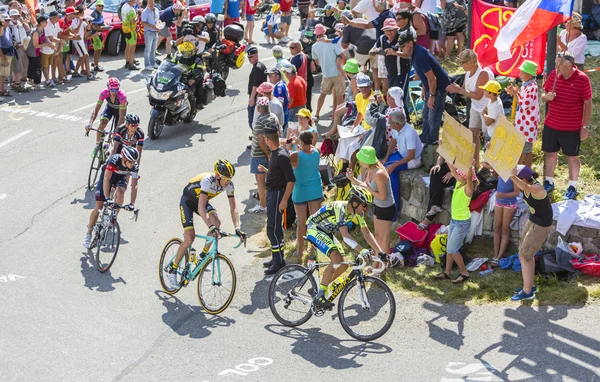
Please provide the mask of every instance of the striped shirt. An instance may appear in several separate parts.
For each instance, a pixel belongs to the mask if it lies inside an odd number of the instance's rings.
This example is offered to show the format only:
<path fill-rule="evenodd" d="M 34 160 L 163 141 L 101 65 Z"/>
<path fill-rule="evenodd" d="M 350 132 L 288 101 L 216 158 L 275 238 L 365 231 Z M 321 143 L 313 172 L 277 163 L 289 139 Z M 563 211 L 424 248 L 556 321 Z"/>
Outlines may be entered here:
<path fill-rule="evenodd" d="M 565 131 L 579 131 L 583 124 L 583 110 L 584 102 L 592 98 L 592 90 L 590 81 L 587 75 L 576 68 L 571 76 L 567 79 L 559 75 L 554 92 L 556 95 L 553 101 L 548 102 L 548 112 L 544 124 L 556 130 Z M 557 72 L 553 69 L 543 86 L 545 92 L 551 92 Z"/>

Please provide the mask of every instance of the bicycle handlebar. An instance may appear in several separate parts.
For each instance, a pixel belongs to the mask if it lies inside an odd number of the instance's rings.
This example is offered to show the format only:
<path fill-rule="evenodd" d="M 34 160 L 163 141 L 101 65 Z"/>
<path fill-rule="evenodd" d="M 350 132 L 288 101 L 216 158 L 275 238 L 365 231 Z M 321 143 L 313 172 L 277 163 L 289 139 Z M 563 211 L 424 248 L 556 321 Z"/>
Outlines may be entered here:
<path fill-rule="evenodd" d="M 234 233 L 230 233 L 225 231 L 219 230 L 218 233 L 220 238 L 227 237 L 237 237 L 241 240 L 232 248 L 236 249 L 242 245 L 243 242 L 245 248 L 246 242 L 243 238 L 238 235 Z M 197 234 L 196 233 L 196 237 L 207 241 L 208 244 L 212 244 L 216 240 L 214 237 Z"/>
<path fill-rule="evenodd" d="M 88 132 L 87 130 L 85 134 L 86 137 L 89 136 L 89 131 L 95 131 L 103 135 L 114 135 L 114 133 L 105 131 L 106 130 L 102 130 L 90 127 Z"/>

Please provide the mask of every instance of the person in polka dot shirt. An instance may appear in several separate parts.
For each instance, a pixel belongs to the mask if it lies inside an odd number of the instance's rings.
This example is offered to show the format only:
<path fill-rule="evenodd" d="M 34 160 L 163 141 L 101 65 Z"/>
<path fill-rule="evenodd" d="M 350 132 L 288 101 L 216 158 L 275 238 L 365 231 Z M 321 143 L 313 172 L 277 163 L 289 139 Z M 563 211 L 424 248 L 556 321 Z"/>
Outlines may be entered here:
<path fill-rule="evenodd" d="M 518 98 L 518 108 L 515 117 L 515 127 L 525 136 L 526 140 L 519 163 L 522 163 L 531 168 L 533 160 L 532 147 L 538 136 L 539 112 L 538 87 L 536 82 L 537 64 L 529 60 L 527 60 L 522 63 L 519 76 L 523 83 L 520 89 L 514 85 L 509 86 L 505 91 L 510 95 Z"/>

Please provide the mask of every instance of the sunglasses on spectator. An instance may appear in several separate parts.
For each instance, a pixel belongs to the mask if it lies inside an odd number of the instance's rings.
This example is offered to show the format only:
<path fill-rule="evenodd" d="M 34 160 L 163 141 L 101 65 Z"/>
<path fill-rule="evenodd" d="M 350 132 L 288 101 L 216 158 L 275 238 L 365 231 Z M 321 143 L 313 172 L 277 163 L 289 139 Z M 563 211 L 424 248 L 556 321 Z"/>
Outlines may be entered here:
<path fill-rule="evenodd" d="M 401 21 L 405 19 L 406 18 L 400 17 L 396 17 L 395 21 L 396 20 L 397 21 Z"/>

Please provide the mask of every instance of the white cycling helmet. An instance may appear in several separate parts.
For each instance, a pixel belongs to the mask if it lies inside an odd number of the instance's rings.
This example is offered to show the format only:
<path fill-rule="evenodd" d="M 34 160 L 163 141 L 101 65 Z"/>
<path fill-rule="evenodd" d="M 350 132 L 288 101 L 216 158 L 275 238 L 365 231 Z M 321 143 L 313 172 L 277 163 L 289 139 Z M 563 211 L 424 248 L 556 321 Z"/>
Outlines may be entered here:
<path fill-rule="evenodd" d="M 127 160 L 133 162 L 137 162 L 139 158 L 139 154 L 138 150 L 130 146 L 124 146 L 121 151 L 121 155 Z"/>

